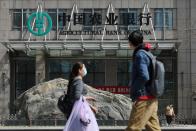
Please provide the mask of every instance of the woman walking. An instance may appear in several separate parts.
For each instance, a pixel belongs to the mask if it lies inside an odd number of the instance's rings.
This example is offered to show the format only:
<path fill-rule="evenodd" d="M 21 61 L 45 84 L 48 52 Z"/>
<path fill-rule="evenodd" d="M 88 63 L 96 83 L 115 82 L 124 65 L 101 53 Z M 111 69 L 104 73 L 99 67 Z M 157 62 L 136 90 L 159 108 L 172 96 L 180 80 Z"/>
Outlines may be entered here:
<path fill-rule="evenodd" d="M 85 65 L 79 62 L 78 62 L 74 64 L 70 75 L 67 93 L 69 100 L 68 105 L 69 109 L 67 113 L 67 122 L 64 128 L 64 131 L 99 131 L 98 125 L 94 114 L 93 111 L 96 112 L 97 110 L 96 108 L 88 104 L 89 103 L 85 100 L 88 99 L 94 100 L 94 98 L 90 97 L 85 97 L 86 93 L 87 95 L 87 90 L 85 85 L 83 82 L 83 78 L 87 73 L 87 71 Z"/>

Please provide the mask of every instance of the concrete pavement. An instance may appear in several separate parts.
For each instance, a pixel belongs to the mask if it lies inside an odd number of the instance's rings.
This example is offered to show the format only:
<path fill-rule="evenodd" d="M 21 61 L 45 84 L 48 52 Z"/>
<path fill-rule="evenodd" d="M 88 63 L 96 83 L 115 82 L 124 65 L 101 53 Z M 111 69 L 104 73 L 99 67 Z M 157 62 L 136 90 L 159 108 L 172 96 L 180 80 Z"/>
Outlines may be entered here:
<path fill-rule="evenodd" d="M 30 126 L 32 127 L 26 126 L 0 126 L 0 131 L 61 131 L 63 130 L 63 126 Z M 162 127 L 162 131 L 196 131 L 196 125 L 177 125 L 173 126 L 168 126 L 166 127 L 167 126 Z M 100 131 L 125 131 L 123 130 L 127 127 L 123 126 L 100 126 Z"/>

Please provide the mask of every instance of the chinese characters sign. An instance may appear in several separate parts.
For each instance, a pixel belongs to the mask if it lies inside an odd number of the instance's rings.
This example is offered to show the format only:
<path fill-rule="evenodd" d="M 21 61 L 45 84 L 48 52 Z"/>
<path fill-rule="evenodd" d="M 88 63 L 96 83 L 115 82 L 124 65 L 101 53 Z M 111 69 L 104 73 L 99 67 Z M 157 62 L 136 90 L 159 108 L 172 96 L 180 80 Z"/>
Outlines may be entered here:
<path fill-rule="evenodd" d="M 90 14 L 92 13 L 74 13 L 73 16 L 73 20 L 71 20 L 71 16 L 69 15 L 64 15 L 64 18 L 65 22 L 73 22 L 73 25 L 78 25 L 91 26 L 95 26 L 100 25 L 98 26 L 105 25 L 121 25 L 128 26 L 125 24 L 118 24 L 119 18 L 115 13 L 110 13 L 106 16 L 105 17 L 106 21 L 103 25 L 102 23 L 102 19 L 104 19 L 102 15 L 98 13 Z M 137 17 L 135 19 L 132 17 L 132 14 L 126 13 L 122 14 L 125 15 L 130 15 L 127 20 L 128 22 L 129 20 L 129 24 L 134 25 L 139 25 L 137 26 L 144 24 L 148 26 L 149 25 L 149 21 L 151 17 L 150 13 L 142 13 Z M 102 35 L 103 33 L 103 29 L 101 28 L 97 30 L 60 30 L 60 35 Z M 130 30 L 125 31 L 123 30 L 114 30 L 112 31 L 106 30 L 105 34 L 108 35 L 127 35 L 131 32 L 133 32 Z M 143 30 L 144 35 L 151 35 L 151 31 L 149 30 Z"/>
<path fill-rule="evenodd" d="M 81 25 L 85 25 L 85 21 L 88 20 L 88 25 L 103 25 L 102 22 L 102 18 L 103 16 L 101 14 L 97 13 L 92 14 L 88 15 L 85 15 L 88 13 L 74 13 L 73 22 L 74 25 L 78 25 L 77 24 Z M 130 24 L 131 22 L 131 25 L 137 25 L 137 22 L 134 21 L 139 21 L 141 27 L 142 23 L 143 24 L 149 25 L 149 21 L 151 17 L 151 14 L 149 13 L 142 13 L 138 16 L 138 20 L 136 17 L 137 20 L 136 20 L 130 16 L 133 14 L 125 13 L 120 13 L 123 15 L 127 15 L 129 16 L 127 20 L 128 20 Z M 121 25 L 119 24 L 118 23 L 118 19 L 119 17 L 113 13 L 109 13 L 109 15 L 107 16 L 105 16 L 106 21 L 106 25 Z M 64 14 L 66 15 L 62 16 L 66 18 L 64 19 L 66 22 L 70 22 L 71 20 L 71 15 L 68 15 Z"/>
<path fill-rule="evenodd" d="M 97 86 L 96 89 L 106 91 L 117 94 L 129 94 L 129 90 L 128 86 Z"/>

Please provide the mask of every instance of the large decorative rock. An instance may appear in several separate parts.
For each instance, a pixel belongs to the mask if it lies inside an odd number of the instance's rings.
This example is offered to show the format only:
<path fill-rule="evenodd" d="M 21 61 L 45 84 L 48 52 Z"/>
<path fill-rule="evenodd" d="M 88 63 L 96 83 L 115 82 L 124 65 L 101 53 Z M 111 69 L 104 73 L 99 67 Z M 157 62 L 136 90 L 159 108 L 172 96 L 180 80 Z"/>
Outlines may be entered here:
<path fill-rule="evenodd" d="M 43 83 L 39 84 L 31 88 L 19 96 L 16 101 L 16 106 L 18 110 L 18 113 L 17 113 L 20 118 L 33 119 L 52 119 L 56 118 L 61 119 L 65 119 L 65 117 L 59 110 L 57 106 L 57 102 L 59 97 L 63 94 L 64 90 L 65 92 L 67 91 L 67 87 L 68 81 L 64 79 L 58 78 L 60 79 L 56 79 Z M 119 120 L 128 120 L 130 114 L 131 108 L 131 99 L 125 96 L 117 94 L 113 94 L 109 92 L 98 90 L 93 88 L 89 86 L 87 86 L 88 94 L 86 95 L 94 97 L 97 100 L 94 102 L 90 101 L 89 103 L 90 103 L 98 108 L 98 112 L 96 115 L 97 119 L 108 120 L 108 119 Z"/>

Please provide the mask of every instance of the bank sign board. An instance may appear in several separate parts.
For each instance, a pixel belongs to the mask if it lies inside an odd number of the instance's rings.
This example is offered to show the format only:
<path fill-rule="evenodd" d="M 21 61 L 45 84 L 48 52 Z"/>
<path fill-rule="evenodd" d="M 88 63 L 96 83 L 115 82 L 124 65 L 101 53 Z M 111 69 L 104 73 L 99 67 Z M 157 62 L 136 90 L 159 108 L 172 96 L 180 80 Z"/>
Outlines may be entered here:
<path fill-rule="evenodd" d="M 110 13 L 106 16 L 106 20 L 105 24 L 102 24 L 102 15 L 97 13 L 95 13 L 91 15 L 85 15 L 85 13 L 73 13 L 73 17 L 71 20 L 71 15 L 64 15 L 63 18 L 63 22 L 73 22 L 73 25 L 81 25 L 85 26 L 85 20 L 88 19 L 88 26 L 93 26 L 100 25 L 104 26 L 108 25 L 119 26 L 118 19 L 119 17 L 114 13 Z M 31 14 L 28 19 L 27 22 L 28 31 L 34 35 L 37 36 L 42 36 L 46 35 L 51 31 L 52 27 L 52 20 L 48 13 L 46 12 L 42 12 L 38 11 Z M 65 28 L 63 29 L 61 29 L 59 35 L 101 35 L 103 34 L 103 30 L 97 30 L 95 31 L 91 30 L 85 31 L 87 30 L 65 30 Z M 151 14 L 149 13 L 141 13 L 138 17 L 138 19 L 136 20 L 131 17 L 127 17 L 127 21 L 132 24 L 130 25 L 134 25 L 138 24 L 134 21 L 140 22 L 139 23 L 140 26 L 144 25 L 148 26 L 150 24 Z M 131 32 L 129 30 L 125 31 L 117 30 L 106 30 L 105 33 L 107 35 L 127 35 Z M 151 35 L 151 31 L 149 30 L 142 30 L 145 36 L 146 35 Z M 128 25 L 123 25 L 126 26 Z M 46 23 L 47 21 L 47 25 Z"/>

